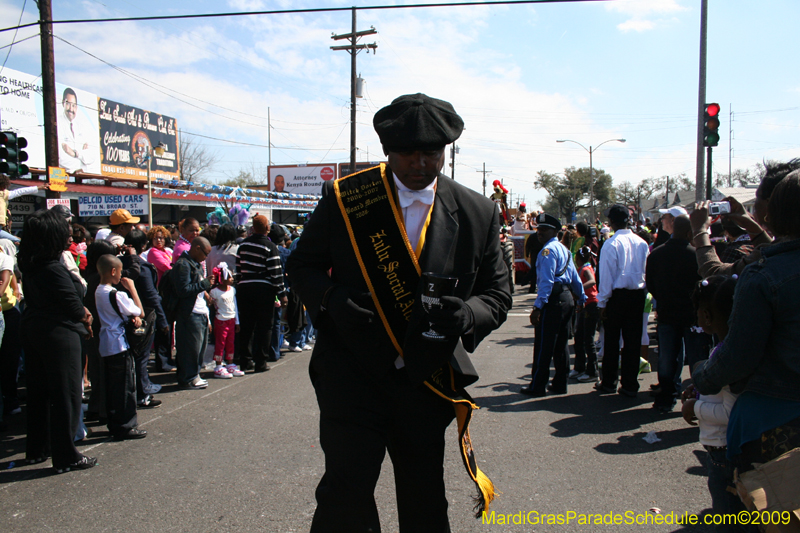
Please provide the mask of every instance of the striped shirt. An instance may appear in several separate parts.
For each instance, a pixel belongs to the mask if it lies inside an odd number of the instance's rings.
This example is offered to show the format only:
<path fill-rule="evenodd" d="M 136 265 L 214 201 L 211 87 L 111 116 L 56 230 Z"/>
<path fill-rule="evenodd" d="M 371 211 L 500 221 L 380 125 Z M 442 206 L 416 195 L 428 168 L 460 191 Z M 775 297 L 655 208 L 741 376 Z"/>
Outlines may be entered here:
<path fill-rule="evenodd" d="M 241 274 L 240 284 L 263 283 L 273 286 L 278 294 L 285 292 L 279 252 L 275 244 L 270 241 L 266 235 L 254 234 L 243 241 L 239 246 L 236 262 L 237 272 Z"/>

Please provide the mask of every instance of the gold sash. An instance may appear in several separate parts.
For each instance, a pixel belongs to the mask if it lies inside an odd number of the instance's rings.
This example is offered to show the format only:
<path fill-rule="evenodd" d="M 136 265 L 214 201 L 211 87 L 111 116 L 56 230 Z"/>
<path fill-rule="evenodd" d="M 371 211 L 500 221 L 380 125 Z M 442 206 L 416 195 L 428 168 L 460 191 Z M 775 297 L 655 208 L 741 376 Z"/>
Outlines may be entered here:
<path fill-rule="evenodd" d="M 334 181 L 334 191 L 355 254 L 376 308 L 387 333 L 398 354 L 403 357 L 403 342 L 411 315 L 421 271 L 418 259 L 421 254 L 433 210 L 431 205 L 416 251 L 412 247 L 405 230 L 402 212 L 393 197 L 389 174 L 385 163 Z M 476 518 L 486 511 L 495 496 L 493 484 L 476 464 L 469 431 L 472 410 L 478 407 L 463 388 L 456 387 L 453 368 L 449 364 L 432 375 L 425 383 L 434 393 L 453 404 L 456 414 L 460 447 L 464 465 L 479 491 L 475 506 Z"/>

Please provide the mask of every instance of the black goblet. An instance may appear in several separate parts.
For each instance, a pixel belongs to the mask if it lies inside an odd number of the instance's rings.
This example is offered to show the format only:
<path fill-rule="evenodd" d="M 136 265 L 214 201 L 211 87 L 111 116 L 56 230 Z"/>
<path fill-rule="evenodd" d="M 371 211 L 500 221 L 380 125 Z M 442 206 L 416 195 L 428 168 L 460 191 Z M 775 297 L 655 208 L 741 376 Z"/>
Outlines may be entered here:
<path fill-rule="evenodd" d="M 423 308 L 427 312 L 434 308 L 442 308 L 440 297 L 453 295 L 458 282 L 458 278 L 439 275 L 430 272 L 422 273 L 423 288 L 421 297 Z M 430 340 L 439 341 L 445 341 L 447 337 L 435 331 L 430 323 L 428 331 L 422 333 L 423 337 Z"/>

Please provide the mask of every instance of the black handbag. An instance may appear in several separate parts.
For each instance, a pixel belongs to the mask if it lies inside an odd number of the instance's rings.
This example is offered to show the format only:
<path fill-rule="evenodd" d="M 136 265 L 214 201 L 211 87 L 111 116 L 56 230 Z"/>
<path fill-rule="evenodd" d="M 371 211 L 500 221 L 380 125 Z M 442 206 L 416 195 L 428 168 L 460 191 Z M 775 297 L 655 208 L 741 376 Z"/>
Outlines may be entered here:
<path fill-rule="evenodd" d="M 131 351 L 137 354 L 141 354 L 144 350 L 149 348 L 149 340 L 153 331 L 156 317 L 154 309 L 145 309 L 145 316 L 142 320 L 141 326 L 136 327 L 130 317 L 126 317 L 122 315 L 119 309 L 116 298 L 117 290 L 112 290 L 109 294 L 109 298 L 111 305 L 123 322 L 125 330 L 125 337 Z"/>

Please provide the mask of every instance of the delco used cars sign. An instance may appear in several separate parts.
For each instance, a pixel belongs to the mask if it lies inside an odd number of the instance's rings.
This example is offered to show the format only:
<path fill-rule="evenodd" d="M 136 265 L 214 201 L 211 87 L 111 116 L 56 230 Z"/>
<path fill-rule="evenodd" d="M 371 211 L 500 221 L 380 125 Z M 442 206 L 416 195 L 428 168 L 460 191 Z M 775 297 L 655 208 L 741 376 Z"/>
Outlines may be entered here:
<path fill-rule="evenodd" d="M 119 195 L 95 196 L 82 196 L 78 198 L 79 208 L 79 215 L 82 217 L 92 217 L 109 216 L 116 210 L 121 208 L 127 210 L 134 216 L 148 214 L 147 194 L 121 194 Z"/>

